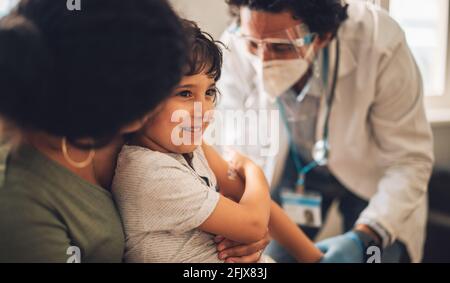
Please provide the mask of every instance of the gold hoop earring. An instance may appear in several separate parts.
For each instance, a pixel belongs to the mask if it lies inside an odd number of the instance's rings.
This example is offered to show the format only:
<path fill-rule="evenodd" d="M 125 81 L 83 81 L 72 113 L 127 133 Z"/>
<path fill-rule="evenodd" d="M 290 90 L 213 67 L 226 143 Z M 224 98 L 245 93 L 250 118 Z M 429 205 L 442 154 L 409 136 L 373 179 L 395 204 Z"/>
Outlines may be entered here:
<path fill-rule="evenodd" d="M 68 153 L 67 146 L 67 139 L 68 138 L 64 137 L 62 139 L 62 150 L 64 158 L 71 166 L 81 169 L 86 167 L 91 163 L 95 156 L 95 150 L 91 149 L 89 153 L 89 155 L 87 159 L 81 162 L 78 162 L 71 159 Z"/>

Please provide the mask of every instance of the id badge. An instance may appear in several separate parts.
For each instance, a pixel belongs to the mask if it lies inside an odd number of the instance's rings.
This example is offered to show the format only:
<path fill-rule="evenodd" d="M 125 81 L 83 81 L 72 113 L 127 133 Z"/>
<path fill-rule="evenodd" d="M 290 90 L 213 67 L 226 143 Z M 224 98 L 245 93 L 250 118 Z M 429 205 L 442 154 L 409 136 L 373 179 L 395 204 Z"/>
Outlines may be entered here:
<path fill-rule="evenodd" d="M 322 196 L 318 193 L 311 193 L 309 192 L 301 194 L 286 190 L 281 193 L 282 207 L 287 214 L 296 224 L 304 226 L 311 227 L 320 228 L 322 225 L 322 217 L 321 212 Z"/>

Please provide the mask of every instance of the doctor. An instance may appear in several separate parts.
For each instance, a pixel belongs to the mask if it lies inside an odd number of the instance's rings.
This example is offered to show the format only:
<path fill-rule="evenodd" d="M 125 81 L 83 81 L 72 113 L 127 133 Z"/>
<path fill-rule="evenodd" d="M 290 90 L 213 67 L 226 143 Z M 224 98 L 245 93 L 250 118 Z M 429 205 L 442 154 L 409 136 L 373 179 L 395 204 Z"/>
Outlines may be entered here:
<path fill-rule="evenodd" d="M 374 253 L 373 246 L 381 253 L 383 262 L 418 262 L 422 259 L 427 213 L 427 184 L 432 170 L 433 160 L 432 134 L 424 112 L 422 79 L 401 28 L 386 12 L 362 1 L 348 1 L 345 5 L 337 0 L 226 0 L 236 18 L 222 38 L 226 46 L 222 81 L 218 84 L 222 94 L 221 109 L 246 110 L 279 110 L 280 136 L 279 150 L 274 156 L 261 156 L 257 146 L 244 146 L 240 149 L 263 165 L 274 190 L 273 198 L 281 203 L 310 237 L 315 237 L 332 202 L 338 199 L 345 234 L 318 242 L 318 246 L 325 254 L 322 262 L 366 262 Z M 268 253 L 278 262 L 293 261 L 275 242 L 268 247 Z M 295 212 L 297 203 L 303 216 Z"/>

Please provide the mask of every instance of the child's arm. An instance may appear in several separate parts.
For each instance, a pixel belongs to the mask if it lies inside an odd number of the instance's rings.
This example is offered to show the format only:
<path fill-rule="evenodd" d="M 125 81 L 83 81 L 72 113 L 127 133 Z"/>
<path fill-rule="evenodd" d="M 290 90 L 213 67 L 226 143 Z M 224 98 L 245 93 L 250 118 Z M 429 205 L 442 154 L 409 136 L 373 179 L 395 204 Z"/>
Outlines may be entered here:
<path fill-rule="evenodd" d="M 284 212 L 279 206 L 279 205 L 272 201 L 271 206 L 269 227 L 269 231 L 272 237 L 280 243 L 284 247 L 291 252 L 296 259 L 301 262 L 317 262 L 322 258 L 322 253 L 315 247 L 313 243 Z M 227 174 L 229 165 L 213 148 L 205 144 L 202 147 L 204 151 L 211 168 L 215 174 L 223 194 L 235 200 L 239 201 L 240 197 L 245 191 L 244 182 L 238 178 L 234 180 L 229 179 Z"/>
<path fill-rule="evenodd" d="M 271 210 L 269 228 L 270 235 L 276 240 L 300 262 L 311 263 L 319 262 L 323 255 L 320 250 L 316 248 L 314 244 L 303 232 L 286 214 L 280 206 L 276 203 L 272 201 Z"/>
<path fill-rule="evenodd" d="M 226 197 L 231 199 L 236 202 L 240 202 L 242 196 L 245 189 L 245 185 L 243 181 L 239 177 L 231 179 L 228 175 L 228 169 L 229 165 L 216 150 L 212 147 L 203 142 L 202 148 L 207 159 L 209 165 L 215 175 L 219 185 L 220 193 Z"/>
<path fill-rule="evenodd" d="M 210 217 L 199 226 L 201 230 L 218 235 L 221 235 L 227 238 L 238 242 L 247 243 L 253 243 L 263 238 L 267 231 L 269 222 L 271 201 L 269 191 L 269 186 L 261 169 L 252 162 L 248 160 L 242 159 L 238 165 L 239 174 L 246 180 L 244 191 L 241 195 L 242 196 L 239 203 L 231 200 L 221 195 L 217 205 Z"/>

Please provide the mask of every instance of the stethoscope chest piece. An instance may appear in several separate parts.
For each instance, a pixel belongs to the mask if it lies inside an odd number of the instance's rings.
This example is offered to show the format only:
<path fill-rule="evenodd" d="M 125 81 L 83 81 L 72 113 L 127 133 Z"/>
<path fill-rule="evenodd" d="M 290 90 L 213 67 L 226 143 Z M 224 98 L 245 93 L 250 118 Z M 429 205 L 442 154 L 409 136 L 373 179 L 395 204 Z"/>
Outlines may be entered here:
<path fill-rule="evenodd" d="M 317 165 L 322 166 L 326 165 L 328 162 L 328 158 L 329 146 L 327 141 L 325 140 L 320 140 L 315 143 L 315 144 L 312 151 L 312 156 Z"/>

